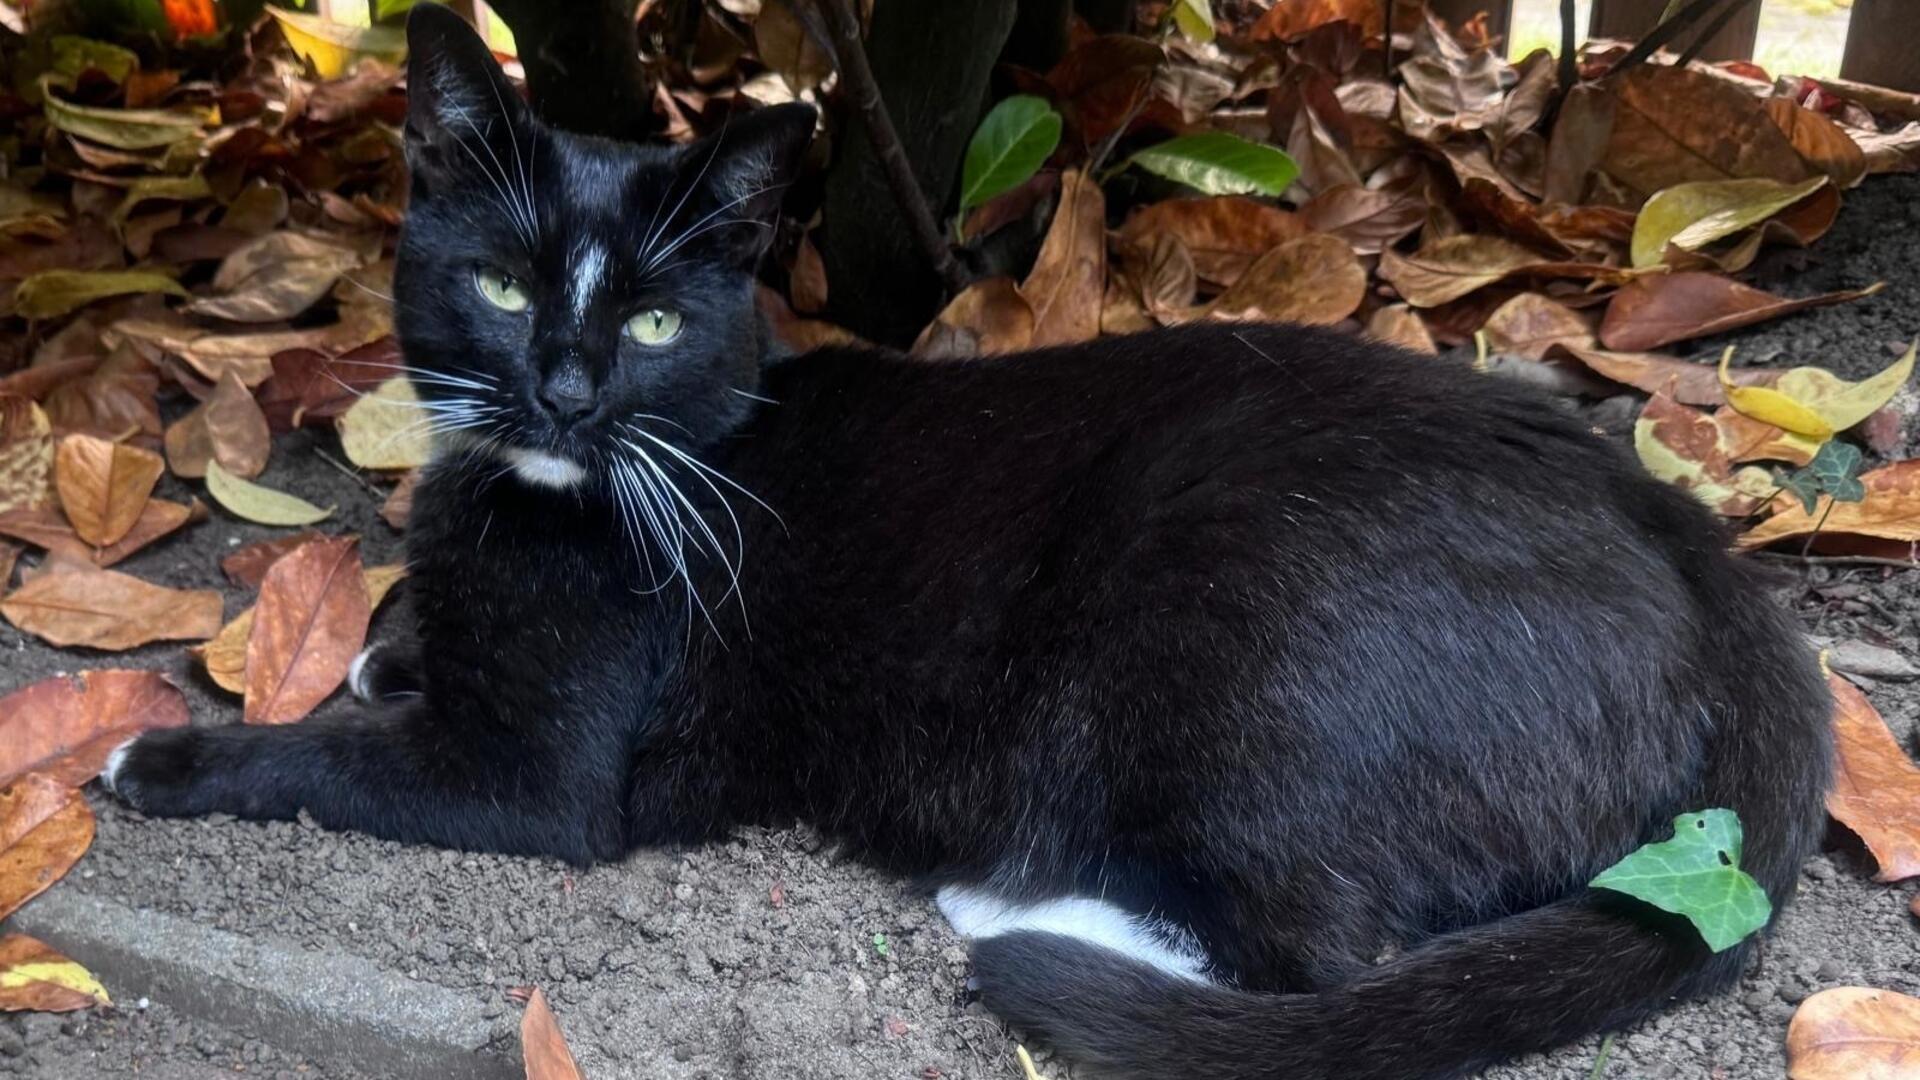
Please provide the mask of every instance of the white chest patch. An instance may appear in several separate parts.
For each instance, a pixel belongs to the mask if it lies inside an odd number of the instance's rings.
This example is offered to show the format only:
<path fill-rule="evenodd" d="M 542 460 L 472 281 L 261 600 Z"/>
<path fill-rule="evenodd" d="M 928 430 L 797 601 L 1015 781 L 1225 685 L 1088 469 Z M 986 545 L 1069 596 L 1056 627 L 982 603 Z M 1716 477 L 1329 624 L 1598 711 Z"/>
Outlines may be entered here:
<path fill-rule="evenodd" d="M 1170 923 L 1136 915 L 1103 900 L 1084 897 L 1062 897 L 1030 904 L 1013 903 L 981 890 L 950 885 L 937 891 L 936 905 L 958 935 L 970 939 L 987 938 L 1018 931 L 1053 933 L 1075 938 L 1113 950 L 1168 973 L 1193 981 L 1206 982 L 1207 955 L 1185 930 Z"/>
<path fill-rule="evenodd" d="M 517 476 L 529 484 L 560 490 L 576 486 L 586 479 L 586 471 L 571 460 L 545 452 L 516 447 L 504 447 L 497 452 L 500 457 L 511 464 Z"/>

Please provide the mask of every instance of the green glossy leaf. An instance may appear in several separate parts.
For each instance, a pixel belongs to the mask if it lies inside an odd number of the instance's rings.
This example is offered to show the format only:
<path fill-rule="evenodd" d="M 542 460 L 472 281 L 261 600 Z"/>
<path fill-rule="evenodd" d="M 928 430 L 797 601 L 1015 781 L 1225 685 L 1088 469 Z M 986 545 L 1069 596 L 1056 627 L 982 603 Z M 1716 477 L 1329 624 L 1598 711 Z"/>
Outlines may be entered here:
<path fill-rule="evenodd" d="M 1661 264 L 1669 245 L 1691 251 L 1754 226 L 1807 197 L 1830 181 L 1823 175 L 1795 185 L 1762 178 L 1684 183 L 1662 190 L 1649 199 L 1636 219 L 1631 244 L 1631 262 L 1637 269 Z"/>
<path fill-rule="evenodd" d="M 20 281 L 15 291 L 14 304 L 16 314 L 35 319 L 63 315 L 96 300 L 118 295 L 158 292 L 184 297 L 189 293 L 168 274 L 149 270 L 97 271 L 49 270 L 31 275 Z"/>
<path fill-rule="evenodd" d="M 1062 117 L 1044 99 L 1031 95 L 1015 95 L 998 102 L 982 121 L 968 145 L 964 161 L 960 208 L 966 211 L 1030 179 L 1057 147 L 1062 128 Z"/>
<path fill-rule="evenodd" d="M 1728 809 L 1710 809 L 1676 816 L 1674 839 L 1644 845 L 1593 879 L 1590 886 L 1628 894 L 1667 911 L 1687 917 L 1715 953 L 1726 950 L 1763 927 L 1771 915 L 1771 905 L 1765 891 L 1739 867 L 1744 837 L 1737 814 Z"/>
<path fill-rule="evenodd" d="M 1171 12 L 1175 24 L 1188 39 L 1201 43 L 1211 42 L 1217 34 L 1211 8 L 1211 0 L 1175 0 Z"/>
<path fill-rule="evenodd" d="M 1209 195 L 1252 194 L 1279 196 L 1293 183 L 1299 172 L 1297 165 L 1284 151 L 1224 132 L 1203 132 L 1175 138 L 1138 152 L 1129 160 L 1150 172 L 1187 185 Z"/>

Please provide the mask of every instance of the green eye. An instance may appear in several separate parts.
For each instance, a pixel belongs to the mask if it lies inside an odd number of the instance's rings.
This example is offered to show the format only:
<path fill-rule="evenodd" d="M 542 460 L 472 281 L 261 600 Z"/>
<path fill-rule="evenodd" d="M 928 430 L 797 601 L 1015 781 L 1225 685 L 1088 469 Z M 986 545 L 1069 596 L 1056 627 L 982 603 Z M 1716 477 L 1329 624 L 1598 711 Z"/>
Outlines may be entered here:
<path fill-rule="evenodd" d="M 679 313 L 660 309 L 652 309 L 638 314 L 629 319 L 625 328 L 628 336 L 642 345 L 653 346 L 664 345 L 678 336 L 682 327 L 683 319 Z"/>
<path fill-rule="evenodd" d="M 510 312 L 522 312 L 530 306 L 531 298 L 526 288 L 519 280 L 508 274 L 490 267 L 477 267 L 474 272 L 474 281 L 478 290 L 487 301 L 499 309 Z"/>

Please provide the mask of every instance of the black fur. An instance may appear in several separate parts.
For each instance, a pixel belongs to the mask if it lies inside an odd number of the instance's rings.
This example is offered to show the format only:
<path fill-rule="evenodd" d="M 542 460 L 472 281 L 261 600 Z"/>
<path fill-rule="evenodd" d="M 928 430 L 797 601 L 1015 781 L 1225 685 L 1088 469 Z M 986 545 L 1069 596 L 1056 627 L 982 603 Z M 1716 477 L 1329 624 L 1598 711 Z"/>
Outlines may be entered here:
<path fill-rule="evenodd" d="M 428 396 L 450 396 L 436 375 L 481 372 L 497 414 L 433 465 L 417 494 L 409 540 L 419 641 L 377 653 L 375 707 L 351 721 L 155 732 L 135 743 L 117 789 L 147 813 L 313 817 L 392 839 L 592 861 L 642 845 L 707 841 L 744 822 L 811 821 L 861 856 L 935 884 L 966 884 L 1020 899 L 1096 895 L 1185 927 L 1207 951 L 1218 986 L 1181 981 L 1074 939 L 1027 933 L 981 941 L 975 953 L 986 1001 L 1006 1018 L 1119 1077 L 1445 1077 L 1633 1019 L 1732 979 L 1748 949 L 1711 956 L 1685 923 L 1583 883 L 1688 810 L 1731 806 L 1746 824 L 1745 866 L 1783 903 L 1819 834 L 1829 767 L 1827 695 L 1795 628 L 1757 590 L 1708 513 L 1527 389 L 1325 331 L 1276 326 L 1199 326 L 985 361 L 929 363 L 882 351 L 831 348 L 768 365 L 750 274 L 775 197 L 748 196 L 742 224 L 697 237 L 672 275 L 641 281 L 648 218 L 691 192 L 666 235 L 782 178 L 802 149 L 810 113 L 774 109 L 735 121 L 725 143 L 675 151 L 618 146 L 541 130 L 510 97 L 456 130 L 438 104 L 472 100 L 498 76 L 452 17 L 425 4 L 412 15 L 415 194 L 397 281 L 402 339 Z M 647 441 L 700 517 L 686 581 L 670 578 L 671 550 L 609 477 L 631 455 L 614 426 L 638 413 L 656 438 L 720 471 L 766 506 Z M 509 130 L 536 163 L 540 241 L 527 253 L 462 133 L 510 163 Z M 597 239 L 617 256 L 609 288 L 577 315 L 567 293 L 573 246 Z M 587 479 L 558 490 L 520 479 L 489 439 L 578 461 Z M 569 427 L 536 403 L 545 380 L 571 364 L 587 379 L 597 411 Z M 512 270 L 535 294 L 520 316 L 491 308 L 469 280 L 476 260 Z M 665 305 L 687 313 L 680 340 L 650 351 L 618 336 L 631 311 Z"/>

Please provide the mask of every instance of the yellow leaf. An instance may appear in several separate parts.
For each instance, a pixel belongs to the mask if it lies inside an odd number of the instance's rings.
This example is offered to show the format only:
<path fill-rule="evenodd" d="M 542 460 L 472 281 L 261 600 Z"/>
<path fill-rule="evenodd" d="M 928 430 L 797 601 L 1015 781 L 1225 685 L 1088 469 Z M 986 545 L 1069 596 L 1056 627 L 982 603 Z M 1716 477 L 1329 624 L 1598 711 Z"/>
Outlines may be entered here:
<path fill-rule="evenodd" d="M 311 63 L 320 78 L 330 80 L 345 76 L 356 61 L 363 57 L 373 57 L 389 63 L 397 63 L 406 55 L 405 35 L 399 30 L 383 27 L 357 27 L 334 22 L 328 19 L 268 5 L 267 9 L 279 23 L 289 45 L 295 53 Z"/>
<path fill-rule="evenodd" d="M 409 469 L 425 464 L 431 451 L 428 417 L 408 379 L 400 377 L 389 380 L 356 402 L 335 420 L 344 453 L 355 464 L 366 469 Z"/>
<path fill-rule="evenodd" d="M 1823 440 L 1834 435 L 1835 428 L 1818 413 L 1792 396 L 1769 387 L 1734 385 L 1728 374 L 1728 366 L 1734 350 L 1730 345 L 1724 352 L 1718 370 L 1720 384 L 1729 404 L 1734 410 L 1755 420 L 1774 425 L 1790 433 Z"/>
<path fill-rule="evenodd" d="M 1862 422 L 1884 405 L 1905 385 L 1913 373 L 1919 341 L 1903 357 L 1876 375 L 1856 383 L 1850 383 L 1823 369 L 1809 367 L 1795 368 L 1782 374 L 1774 388 L 1799 402 L 1819 416 L 1835 431 L 1844 431 Z"/>
<path fill-rule="evenodd" d="M 1691 251 L 1756 225 L 1807 197 L 1828 183 L 1830 178 L 1823 175 L 1793 185 L 1770 179 L 1746 179 L 1681 183 L 1660 191 L 1647 202 L 1636 220 L 1631 245 L 1632 265 L 1638 269 L 1660 265 L 1670 244 Z"/>
<path fill-rule="evenodd" d="M 14 933 L 0 939 L 0 1010 L 65 1011 L 112 1003 L 104 987 L 84 968 L 43 943 L 24 934 Z"/>
<path fill-rule="evenodd" d="M 190 654 L 201 661 L 210 679 L 224 689 L 236 694 L 244 694 L 246 648 L 253 624 L 254 608 L 249 607 L 224 627 L 214 638 L 203 644 L 189 649 Z"/>
<path fill-rule="evenodd" d="M 322 509 L 294 496 L 237 477 L 221 467 L 217 460 L 208 462 L 206 481 L 209 493 L 222 507 L 247 520 L 267 525 L 296 526 L 312 524 L 331 516 L 333 507 Z"/>
<path fill-rule="evenodd" d="M 20 281 L 14 293 L 15 313 L 31 319 L 45 318 L 63 315 L 93 301 L 117 295 L 158 292 L 184 297 L 190 294 L 168 274 L 151 270 L 96 271 L 46 270 L 29 276 Z"/>
<path fill-rule="evenodd" d="M 407 569 L 405 563 L 394 563 L 364 568 L 364 577 L 368 593 L 370 609 L 378 609 L 395 584 L 407 576 Z"/>

